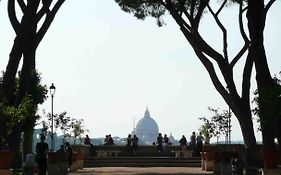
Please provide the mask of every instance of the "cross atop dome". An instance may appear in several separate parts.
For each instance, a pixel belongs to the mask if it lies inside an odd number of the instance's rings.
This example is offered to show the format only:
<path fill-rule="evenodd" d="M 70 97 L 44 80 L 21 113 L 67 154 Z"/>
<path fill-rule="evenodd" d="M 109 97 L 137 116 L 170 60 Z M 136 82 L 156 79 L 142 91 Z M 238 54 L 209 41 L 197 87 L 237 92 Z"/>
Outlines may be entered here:
<path fill-rule="evenodd" d="M 146 107 L 146 111 L 145 112 L 144 117 L 151 117 L 149 112 L 148 107 Z"/>

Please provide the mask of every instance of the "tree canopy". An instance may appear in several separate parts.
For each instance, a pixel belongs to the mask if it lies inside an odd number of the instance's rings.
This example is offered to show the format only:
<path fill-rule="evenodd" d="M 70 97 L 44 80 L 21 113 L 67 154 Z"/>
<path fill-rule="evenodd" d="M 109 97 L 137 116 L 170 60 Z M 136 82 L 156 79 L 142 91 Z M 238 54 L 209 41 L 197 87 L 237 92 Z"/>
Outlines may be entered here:
<path fill-rule="evenodd" d="M 266 113 L 269 109 L 266 103 L 271 99 L 264 93 L 267 88 L 272 87 L 273 81 L 271 77 L 267 62 L 263 41 L 263 34 L 267 12 L 276 0 L 269 0 L 267 4 L 263 1 L 256 1 L 250 0 L 246 1 L 240 0 L 225 0 L 217 1 L 218 9 L 208 0 L 140 0 L 136 1 L 124 0 L 115 0 L 124 12 L 132 13 L 139 19 L 143 19 L 148 16 L 157 18 L 157 22 L 160 26 L 164 23 L 162 18 L 166 11 L 170 14 L 187 40 L 194 50 L 197 56 L 208 72 L 214 86 L 219 93 L 232 110 L 239 122 L 246 146 L 250 151 L 249 155 L 254 159 L 257 157 L 257 152 L 256 141 L 253 126 L 250 101 L 250 91 L 253 66 L 256 68 L 256 77 L 260 99 L 268 99 L 259 102 L 260 117 L 267 118 Z M 222 21 L 222 12 L 229 4 L 233 4 L 238 10 L 238 14 L 235 20 L 239 26 L 239 32 L 243 42 L 238 51 L 233 57 L 229 57 L 228 37 L 230 34 Z M 201 34 L 199 28 L 203 17 L 209 13 L 215 22 L 216 27 L 220 30 L 222 37 L 221 41 L 222 45 L 222 50 L 215 49 Z M 272 122 L 262 123 L 263 138 L 264 144 L 266 148 L 274 149 L 274 138 L 268 133 L 275 132 Z M 243 57 L 246 56 L 246 60 L 243 68 L 242 77 L 241 93 L 238 92 L 239 89 L 234 77 L 234 68 Z M 243 26 L 247 21 L 249 35 Z M 255 164 L 254 161 L 248 164 Z"/>

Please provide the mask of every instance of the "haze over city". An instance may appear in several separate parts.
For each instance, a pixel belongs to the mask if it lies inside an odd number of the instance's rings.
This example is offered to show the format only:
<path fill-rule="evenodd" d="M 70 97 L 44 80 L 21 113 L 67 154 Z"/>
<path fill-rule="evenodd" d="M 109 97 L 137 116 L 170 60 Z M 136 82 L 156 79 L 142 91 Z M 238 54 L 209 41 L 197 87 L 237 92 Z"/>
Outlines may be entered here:
<path fill-rule="evenodd" d="M 83 118 L 90 137 L 102 137 L 107 134 L 124 137 L 133 130 L 134 125 L 142 118 L 147 106 L 152 117 L 158 124 L 160 132 L 171 134 L 178 140 L 182 134 L 189 136 L 193 130 L 197 133 L 202 121 L 197 119 L 204 116 L 209 117 L 213 115 L 206 109 L 210 107 L 224 109 L 228 109 L 228 107 L 213 86 L 207 72 L 195 55 L 193 50 L 169 15 L 164 18 L 166 25 L 159 28 L 154 19 L 149 18 L 143 21 L 138 20 L 131 15 L 123 12 L 113 0 L 83 0 L 83 4 L 79 1 L 69 1 L 65 2 L 37 50 L 37 70 L 41 73 L 42 83 L 49 87 L 53 82 L 56 87 L 56 93 L 54 99 L 54 113 L 60 113 L 65 111 L 72 117 Z M 279 19 L 281 15 L 280 7 L 281 2 L 277 1 L 268 14 L 265 42 L 271 74 L 278 74 L 281 69 L 280 52 L 279 54 L 281 40 Z M 0 8 L 0 19 L 1 23 L 0 32 L 1 43 L 0 52 L 0 69 L 4 72 L 15 35 L 9 22 L 6 10 L 6 4 L 2 2 Z M 221 36 L 213 20 L 206 15 L 203 20 L 201 31 L 217 50 L 222 49 L 220 40 Z M 236 33 L 229 38 L 230 54 L 234 55 L 240 47 L 242 39 L 237 32 L 238 26 L 228 21 L 229 33 Z M 243 140 L 236 118 L 232 117 L 232 140 Z M 51 112 L 51 99 L 48 98 L 37 113 L 42 114 L 42 110 Z M 230 19 L 235 10 L 232 6 L 224 11 L 225 21 Z M 237 87 L 241 87 L 241 70 L 239 66 L 235 70 L 237 81 Z M 253 74 L 252 93 L 255 89 L 255 83 Z M 260 132 L 256 132 L 257 140 L 261 140 Z"/>

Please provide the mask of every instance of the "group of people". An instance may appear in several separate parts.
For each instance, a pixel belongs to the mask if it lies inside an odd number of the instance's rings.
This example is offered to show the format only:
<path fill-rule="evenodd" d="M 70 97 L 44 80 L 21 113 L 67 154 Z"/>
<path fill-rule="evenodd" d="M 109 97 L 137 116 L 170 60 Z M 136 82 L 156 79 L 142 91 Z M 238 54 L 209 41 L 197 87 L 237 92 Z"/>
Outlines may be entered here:
<path fill-rule="evenodd" d="M 128 134 L 128 137 L 126 139 L 127 143 L 126 144 L 127 149 L 129 154 L 136 155 L 136 152 L 138 145 L 139 138 L 135 135 L 134 134 L 133 138 L 131 134 Z"/>
<path fill-rule="evenodd" d="M 107 136 L 106 134 L 104 141 L 104 145 L 114 145 L 114 141 L 111 135 L 112 134 L 108 134 Z"/>
<path fill-rule="evenodd" d="M 166 133 L 163 138 L 162 133 L 159 133 L 159 134 L 156 140 L 157 140 L 157 148 L 158 152 L 163 152 L 165 150 L 165 146 L 170 145 L 171 143 Z"/>
<path fill-rule="evenodd" d="M 197 136 L 195 132 L 192 132 L 192 136 L 191 134 L 190 139 L 189 145 L 195 154 L 202 152 L 203 143 L 204 139 L 201 133 L 201 131 Z M 136 155 L 136 151 L 138 146 L 139 138 L 135 135 L 128 134 L 127 138 L 123 140 L 126 141 L 126 146 L 129 154 L 132 155 Z M 156 139 L 156 142 L 153 142 L 153 146 L 157 144 L 157 148 L 158 152 L 164 152 L 167 145 L 171 145 L 173 143 L 171 143 L 167 134 L 164 134 L 164 136 L 162 136 L 162 133 L 159 133 Z M 187 149 L 188 142 L 185 136 L 183 134 L 182 137 L 179 141 L 181 147 L 183 151 Z M 114 145 L 114 141 L 111 135 L 112 134 L 109 134 L 105 136 L 104 141 L 104 145 Z M 88 145 L 92 145 L 90 141 L 90 139 L 88 135 L 87 134 L 84 140 L 84 144 Z"/>
<path fill-rule="evenodd" d="M 40 137 L 40 143 L 39 141 L 36 145 L 36 152 L 35 161 L 37 164 L 39 173 L 37 174 L 40 175 L 46 175 L 47 167 L 47 155 L 49 151 L 49 147 L 47 143 L 45 143 L 45 135 L 42 134 Z M 72 159 L 73 151 L 71 147 L 69 142 L 66 142 L 65 145 L 61 145 L 60 149 L 56 152 L 63 153 L 67 154 L 67 159 L 69 167 L 69 169 L 72 164 Z"/>
<path fill-rule="evenodd" d="M 195 132 L 192 132 L 192 136 L 191 134 L 190 139 L 189 145 L 192 149 L 194 153 L 194 154 L 198 154 L 198 153 L 202 152 L 202 150 L 204 138 L 201 133 L 200 131 L 197 137 Z M 182 149 L 184 152 L 187 148 L 187 145 L 188 143 L 186 138 L 183 134 L 182 137 L 179 142 Z"/>

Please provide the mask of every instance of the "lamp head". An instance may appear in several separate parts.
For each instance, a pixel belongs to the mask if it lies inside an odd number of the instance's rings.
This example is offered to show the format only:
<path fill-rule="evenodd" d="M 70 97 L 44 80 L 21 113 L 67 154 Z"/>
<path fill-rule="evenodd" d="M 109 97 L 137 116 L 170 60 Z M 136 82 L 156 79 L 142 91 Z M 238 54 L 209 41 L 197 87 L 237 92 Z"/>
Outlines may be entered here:
<path fill-rule="evenodd" d="M 53 96 L 55 94 L 56 88 L 53 83 L 52 84 L 49 89 L 50 91 L 51 96 Z"/>

